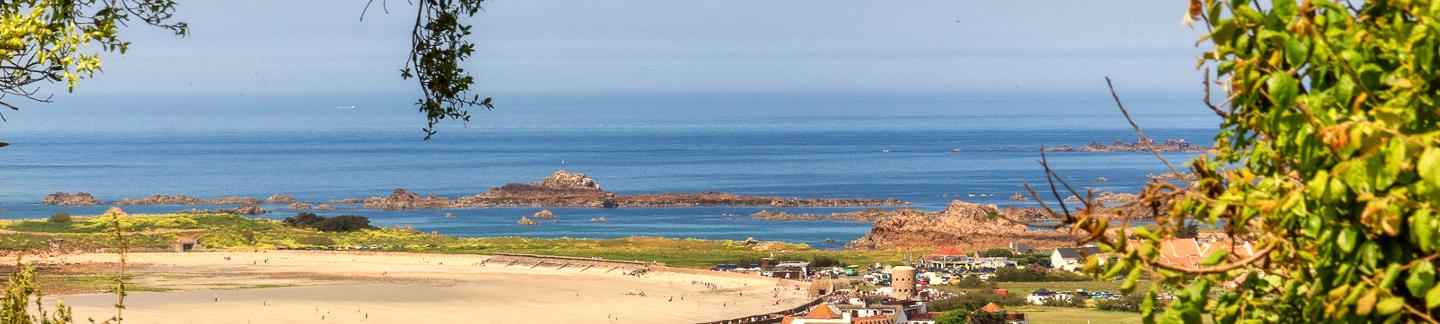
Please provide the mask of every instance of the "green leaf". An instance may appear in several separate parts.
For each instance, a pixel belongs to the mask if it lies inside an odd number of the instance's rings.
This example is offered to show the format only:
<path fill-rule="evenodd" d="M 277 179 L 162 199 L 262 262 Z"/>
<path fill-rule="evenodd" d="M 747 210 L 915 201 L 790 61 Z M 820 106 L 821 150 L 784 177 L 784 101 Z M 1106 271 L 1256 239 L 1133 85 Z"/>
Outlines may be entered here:
<path fill-rule="evenodd" d="M 1411 293 L 1412 296 L 1419 297 L 1423 297 L 1423 294 L 1434 287 L 1436 274 L 1432 262 L 1422 262 L 1409 271 L 1409 275 L 1405 282 L 1407 288 Z"/>
<path fill-rule="evenodd" d="M 1425 295 L 1426 309 L 1434 309 L 1438 306 L 1440 306 L 1440 286 L 1435 286 L 1430 289 Z"/>
<path fill-rule="evenodd" d="M 1276 107 L 1282 109 L 1287 109 L 1293 104 L 1298 92 L 1298 82 L 1291 75 L 1284 73 L 1275 74 L 1268 78 L 1267 85 L 1268 92 Z"/>
<path fill-rule="evenodd" d="M 1388 297 L 1380 301 L 1375 307 L 1380 315 L 1390 315 L 1399 312 L 1405 304 L 1404 298 L 1393 297 Z"/>
<path fill-rule="evenodd" d="M 1134 267 L 1128 274 L 1119 289 L 1123 292 L 1128 292 L 1132 290 L 1135 286 L 1139 278 L 1142 273 L 1142 267 Z"/>
<path fill-rule="evenodd" d="M 1422 153 L 1418 162 L 1417 171 L 1421 178 L 1433 184 L 1440 184 L 1440 148 L 1432 147 L 1428 147 Z"/>
<path fill-rule="evenodd" d="M 1373 310 L 1378 297 L 1376 289 L 1367 291 L 1356 301 L 1355 306 L 1356 314 L 1363 316 L 1368 316 Z"/>
<path fill-rule="evenodd" d="M 1337 238 L 1337 242 L 1342 252 L 1349 253 L 1353 252 L 1357 243 L 1358 231 L 1351 227 L 1346 227 L 1341 230 L 1339 237 Z"/>
<path fill-rule="evenodd" d="M 1213 266 L 1221 263 L 1228 254 L 1228 250 L 1221 248 L 1211 254 L 1201 261 L 1201 264 L 1207 266 Z"/>

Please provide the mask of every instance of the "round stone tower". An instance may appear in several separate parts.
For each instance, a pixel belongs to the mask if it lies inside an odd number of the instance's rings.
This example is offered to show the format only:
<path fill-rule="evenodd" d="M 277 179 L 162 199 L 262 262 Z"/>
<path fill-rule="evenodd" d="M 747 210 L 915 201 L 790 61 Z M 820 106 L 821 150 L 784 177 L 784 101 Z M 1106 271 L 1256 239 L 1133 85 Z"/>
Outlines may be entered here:
<path fill-rule="evenodd" d="M 896 266 L 892 270 L 891 286 L 893 290 L 892 294 L 896 299 L 903 300 L 910 300 L 914 298 L 916 285 L 915 283 L 916 273 L 916 269 L 908 266 Z"/>

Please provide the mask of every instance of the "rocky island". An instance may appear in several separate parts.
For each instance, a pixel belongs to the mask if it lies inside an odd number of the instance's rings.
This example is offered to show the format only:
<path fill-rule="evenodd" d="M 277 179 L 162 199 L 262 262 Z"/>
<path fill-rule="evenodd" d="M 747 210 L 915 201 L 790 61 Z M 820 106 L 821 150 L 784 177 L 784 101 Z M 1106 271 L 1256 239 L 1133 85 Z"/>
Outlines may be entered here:
<path fill-rule="evenodd" d="M 1160 143 L 1150 139 L 1143 138 L 1133 143 L 1125 143 L 1124 141 L 1117 139 L 1111 145 L 1107 145 L 1097 142 L 1093 142 L 1078 149 L 1082 152 L 1097 152 L 1101 153 L 1116 152 L 1145 152 L 1149 151 L 1152 145 L 1156 151 L 1163 152 L 1202 152 L 1207 151 L 1208 147 L 1190 144 L 1186 140 L 1180 139 L 1168 139 L 1164 142 Z"/>
<path fill-rule="evenodd" d="M 48 205 L 71 206 L 93 206 L 103 204 L 104 202 L 95 198 L 93 195 L 85 192 L 78 192 L 74 194 L 70 194 L 65 192 L 56 192 L 46 196 L 43 200 L 43 204 Z"/>
<path fill-rule="evenodd" d="M 847 248 L 871 249 L 894 248 L 913 248 L 938 246 L 983 247 L 1005 246 L 1012 242 L 1024 243 L 1037 248 L 1049 248 L 1072 245 L 1076 242 L 1077 238 L 1064 231 L 1052 230 L 1031 230 L 1025 225 L 1000 218 L 1001 211 L 993 206 L 981 205 L 955 200 L 944 211 L 932 212 L 909 209 L 897 209 L 894 215 L 877 221 L 868 234 L 847 244 Z"/>
<path fill-rule="evenodd" d="M 697 193 L 623 194 L 605 191 L 594 180 L 583 174 L 560 170 L 539 182 L 529 183 L 512 183 L 492 188 L 486 193 L 454 199 L 432 195 L 422 195 L 407 191 L 401 188 L 384 197 L 371 197 L 363 200 L 363 208 L 391 210 L 416 209 L 507 207 L 594 207 L 601 208 L 636 207 L 742 206 L 811 207 L 895 206 L 908 204 L 902 201 L 891 199 L 802 198 L 742 195 L 715 192 Z"/>

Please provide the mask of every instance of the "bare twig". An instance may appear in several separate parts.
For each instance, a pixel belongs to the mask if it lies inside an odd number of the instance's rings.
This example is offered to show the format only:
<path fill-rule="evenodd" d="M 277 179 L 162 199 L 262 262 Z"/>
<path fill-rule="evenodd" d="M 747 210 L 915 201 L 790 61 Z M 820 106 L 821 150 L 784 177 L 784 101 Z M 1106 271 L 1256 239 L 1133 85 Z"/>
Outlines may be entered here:
<path fill-rule="evenodd" d="M 1117 93 L 1110 78 L 1107 76 L 1105 79 L 1113 98 L 1121 112 L 1140 138 L 1140 141 L 1145 144 L 1148 150 L 1158 159 L 1172 172 L 1177 175 L 1183 174 L 1163 157 L 1160 153 L 1154 146 L 1150 139 L 1144 133 L 1128 112 Z"/>

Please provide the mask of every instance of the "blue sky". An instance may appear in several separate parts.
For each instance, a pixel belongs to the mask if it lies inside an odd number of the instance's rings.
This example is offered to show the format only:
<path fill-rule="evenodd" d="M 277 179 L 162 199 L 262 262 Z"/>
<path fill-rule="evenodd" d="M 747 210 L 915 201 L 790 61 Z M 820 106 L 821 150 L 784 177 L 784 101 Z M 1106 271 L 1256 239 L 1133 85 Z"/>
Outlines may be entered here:
<path fill-rule="evenodd" d="M 1104 93 L 1103 76 L 1112 75 L 1125 91 L 1137 97 L 1187 97 L 1198 93 L 1199 73 L 1194 68 L 1199 31 L 1179 25 L 1185 3 L 1178 1 L 917 1 L 900 3 L 865 1 L 500 1 L 489 2 L 487 10 L 475 19 L 479 52 L 470 67 L 478 77 L 481 93 L 504 98 L 664 95 L 681 97 L 724 94 L 934 96 L 963 98 L 1020 97 L 1095 97 Z M 176 38 L 154 28 L 136 27 L 123 31 L 135 44 L 127 55 L 106 55 L 104 74 L 82 83 L 74 95 L 60 95 L 83 102 L 125 96 L 374 96 L 409 100 L 416 86 L 397 77 L 405 56 L 413 7 L 403 1 L 390 0 L 388 15 L 375 5 L 363 23 L 358 20 L 364 1 L 265 1 L 182 1 L 177 16 L 193 26 L 190 38 Z"/>

